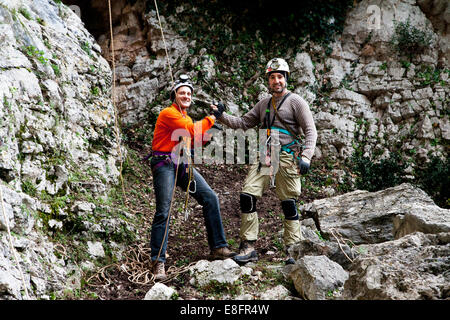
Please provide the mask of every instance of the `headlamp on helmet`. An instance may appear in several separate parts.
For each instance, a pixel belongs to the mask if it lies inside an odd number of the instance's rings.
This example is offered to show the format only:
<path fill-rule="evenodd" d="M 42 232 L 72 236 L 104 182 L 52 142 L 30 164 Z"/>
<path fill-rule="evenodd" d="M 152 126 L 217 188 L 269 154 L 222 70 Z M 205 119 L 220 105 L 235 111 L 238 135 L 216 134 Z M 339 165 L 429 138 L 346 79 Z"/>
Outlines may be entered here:
<path fill-rule="evenodd" d="M 286 81 L 287 81 L 290 74 L 289 66 L 285 60 L 281 58 L 273 58 L 267 63 L 266 70 L 266 75 L 268 76 L 272 73 L 276 72 L 277 73 L 282 73 L 285 77 Z"/>
<path fill-rule="evenodd" d="M 192 95 L 194 91 L 193 86 L 190 81 L 190 80 L 189 76 L 185 74 L 181 74 L 177 80 L 175 81 L 174 86 L 171 92 L 171 100 L 173 101 L 175 98 L 176 92 L 180 87 L 185 86 L 189 87 L 191 90 Z"/>

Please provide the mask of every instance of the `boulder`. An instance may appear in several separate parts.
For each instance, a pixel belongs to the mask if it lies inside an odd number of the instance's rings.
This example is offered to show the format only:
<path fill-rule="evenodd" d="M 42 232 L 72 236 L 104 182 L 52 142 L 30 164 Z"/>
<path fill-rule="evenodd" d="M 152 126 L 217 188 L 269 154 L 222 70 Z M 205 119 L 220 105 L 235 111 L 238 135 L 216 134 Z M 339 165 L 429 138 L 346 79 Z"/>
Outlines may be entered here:
<path fill-rule="evenodd" d="M 348 277 L 348 273 L 338 264 L 332 261 L 325 256 L 321 255 L 322 256 L 305 256 L 296 261 L 295 265 L 291 270 L 289 277 L 293 280 L 295 288 L 304 299 L 313 300 L 325 300 L 328 298 L 339 296 L 339 293 L 342 289 L 344 284 Z"/>
<path fill-rule="evenodd" d="M 190 273 L 192 277 L 191 283 L 199 286 L 203 286 L 208 284 L 212 281 L 216 281 L 220 283 L 226 283 L 231 284 L 235 282 L 242 274 L 242 270 L 240 266 L 235 262 L 231 259 L 227 259 L 223 260 L 219 260 L 211 261 L 202 260 L 198 261 L 195 265 L 190 268 Z"/>
<path fill-rule="evenodd" d="M 438 232 L 447 231 L 450 223 L 450 210 L 441 208 L 435 205 L 431 198 L 422 190 L 408 183 L 405 183 L 394 187 L 375 192 L 371 192 L 359 190 L 335 197 L 317 200 L 304 205 L 300 209 L 318 213 L 324 235 L 331 238 L 338 234 L 356 244 L 371 243 L 378 243 L 393 240 L 395 237 L 416 231 L 429 232 Z M 311 221 L 307 220 L 303 224 L 313 226 Z"/>
<path fill-rule="evenodd" d="M 266 290 L 262 292 L 259 298 L 261 300 L 287 300 L 291 299 L 290 295 L 291 295 L 290 291 L 285 287 L 282 285 L 277 285 L 277 286 Z"/>
<path fill-rule="evenodd" d="M 176 292 L 176 290 L 170 287 L 169 287 L 162 283 L 156 283 L 146 294 L 143 300 L 170 300 Z"/>
<path fill-rule="evenodd" d="M 322 238 L 319 238 L 318 235 L 309 228 L 302 228 L 303 240 L 291 245 L 288 249 L 289 254 L 293 259 L 298 260 L 305 256 L 325 256 L 329 259 L 337 263 L 347 270 L 350 268 L 353 260 L 358 253 L 356 250 L 347 243 L 337 243 L 333 238 L 328 241 Z M 291 270 L 288 264 L 283 272 L 288 274 Z"/>
<path fill-rule="evenodd" d="M 341 299 L 386 300 L 448 299 L 450 295 L 450 274 L 449 270 L 450 260 L 450 232 L 435 234 L 426 234 L 417 232 L 405 236 L 399 239 L 371 245 L 364 245 L 363 253 L 355 260 L 349 273 L 349 277 L 345 284 Z"/>

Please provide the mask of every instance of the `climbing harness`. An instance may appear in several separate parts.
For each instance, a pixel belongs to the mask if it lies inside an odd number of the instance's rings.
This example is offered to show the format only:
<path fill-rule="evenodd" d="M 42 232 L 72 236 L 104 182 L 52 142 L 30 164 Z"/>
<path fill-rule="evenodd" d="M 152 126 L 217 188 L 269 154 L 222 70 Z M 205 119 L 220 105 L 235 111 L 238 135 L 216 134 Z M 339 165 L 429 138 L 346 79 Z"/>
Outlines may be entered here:
<path fill-rule="evenodd" d="M 275 187 L 275 183 L 276 173 L 278 169 L 279 163 L 279 154 L 283 147 L 280 143 L 278 138 L 278 134 L 272 136 L 272 130 L 277 130 L 284 133 L 288 131 L 273 126 L 274 121 L 277 114 L 277 108 L 274 101 L 273 96 L 269 101 L 266 109 L 264 121 L 263 126 L 266 130 L 266 140 L 264 152 L 264 163 L 266 167 L 269 167 L 270 185 L 271 189 Z M 284 96 L 279 105 L 278 108 L 279 109 L 290 94 L 290 92 Z M 272 105 L 275 115 L 270 120 L 270 109 Z M 258 173 L 261 169 L 261 160 L 258 166 Z"/>
<path fill-rule="evenodd" d="M 180 147 L 183 152 L 183 158 L 187 162 L 184 167 L 183 177 L 186 173 L 188 176 L 188 182 L 186 190 L 186 195 L 184 209 L 184 216 L 186 222 L 189 216 L 188 202 L 190 193 L 196 193 L 196 182 L 194 179 L 193 164 L 192 159 L 191 148 L 191 144 L 192 138 L 184 136 L 182 138 L 182 143 Z M 191 190 L 191 184 L 192 182 L 195 190 Z"/>
<path fill-rule="evenodd" d="M 278 131 L 291 136 L 294 140 L 290 143 L 282 146 L 280 151 L 285 151 L 293 156 L 293 160 L 294 162 L 299 159 L 300 159 L 303 152 L 305 146 L 302 144 L 302 140 L 300 136 L 296 134 L 292 131 L 291 130 L 288 124 L 279 116 L 278 111 L 275 107 L 274 109 L 275 113 L 275 115 L 279 121 L 283 124 L 286 129 L 279 128 L 275 127 L 272 127 L 272 130 L 278 130 Z M 299 169 L 298 167 L 297 170 L 300 175 Z"/>

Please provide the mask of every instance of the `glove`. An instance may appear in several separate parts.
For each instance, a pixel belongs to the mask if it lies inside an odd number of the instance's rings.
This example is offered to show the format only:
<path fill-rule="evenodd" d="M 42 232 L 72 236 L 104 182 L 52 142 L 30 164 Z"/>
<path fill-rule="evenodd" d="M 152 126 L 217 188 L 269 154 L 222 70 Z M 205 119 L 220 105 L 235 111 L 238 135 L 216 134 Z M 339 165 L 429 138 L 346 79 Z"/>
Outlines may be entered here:
<path fill-rule="evenodd" d="M 309 172 L 310 164 L 310 160 L 304 157 L 301 157 L 298 161 L 298 166 L 300 170 L 300 174 L 303 175 L 307 174 L 308 170 Z"/>
<path fill-rule="evenodd" d="M 214 104 L 217 106 L 217 110 L 213 110 L 213 113 L 216 118 L 217 119 L 221 117 L 223 112 L 224 112 L 226 108 L 224 104 L 222 102 L 218 102 L 220 103 Z"/>

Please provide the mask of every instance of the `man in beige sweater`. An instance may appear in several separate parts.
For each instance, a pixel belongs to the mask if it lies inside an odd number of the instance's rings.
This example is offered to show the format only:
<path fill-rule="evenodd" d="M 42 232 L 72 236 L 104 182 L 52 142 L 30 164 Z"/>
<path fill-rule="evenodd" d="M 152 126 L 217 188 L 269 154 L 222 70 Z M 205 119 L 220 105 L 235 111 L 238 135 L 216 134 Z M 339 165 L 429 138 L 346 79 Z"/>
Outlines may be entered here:
<path fill-rule="evenodd" d="M 241 240 L 240 251 L 233 259 L 240 264 L 259 260 L 254 244 L 258 237 L 259 225 L 256 205 L 257 199 L 261 197 L 271 182 L 275 185 L 275 192 L 280 201 L 285 218 L 283 239 L 286 249 L 293 244 L 301 240 L 300 224 L 296 200 L 301 192 L 301 185 L 300 176 L 308 172 L 315 148 L 317 137 L 317 132 L 309 106 L 306 101 L 298 95 L 287 90 L 287 83 L 289 75 L 289 67 L 285 60 L 278 58 L 274 58 L 267 63 L 266 72 L 268 79 L 269 90 L 273 96 L 262 99 L 247 113 L 241 117 L 232 116 L 223 112 L 224 108 L 222 104 L 213 107 L 219 122 L 231 128 L 247 130 L 261 124 L 267 133 L 267 141 L 276 143 L 271 137 L 277 137 L 281 145 L 277 169 L 274 175 L 267 174 L 267 170 L 260 170 L 267 164 L 256 163 L 252 165 L 244 183 L 240 196 L 241 220 L 240 236 Z M 305 138 L 301 141 L 300 134 L 303 133 Z"/>

